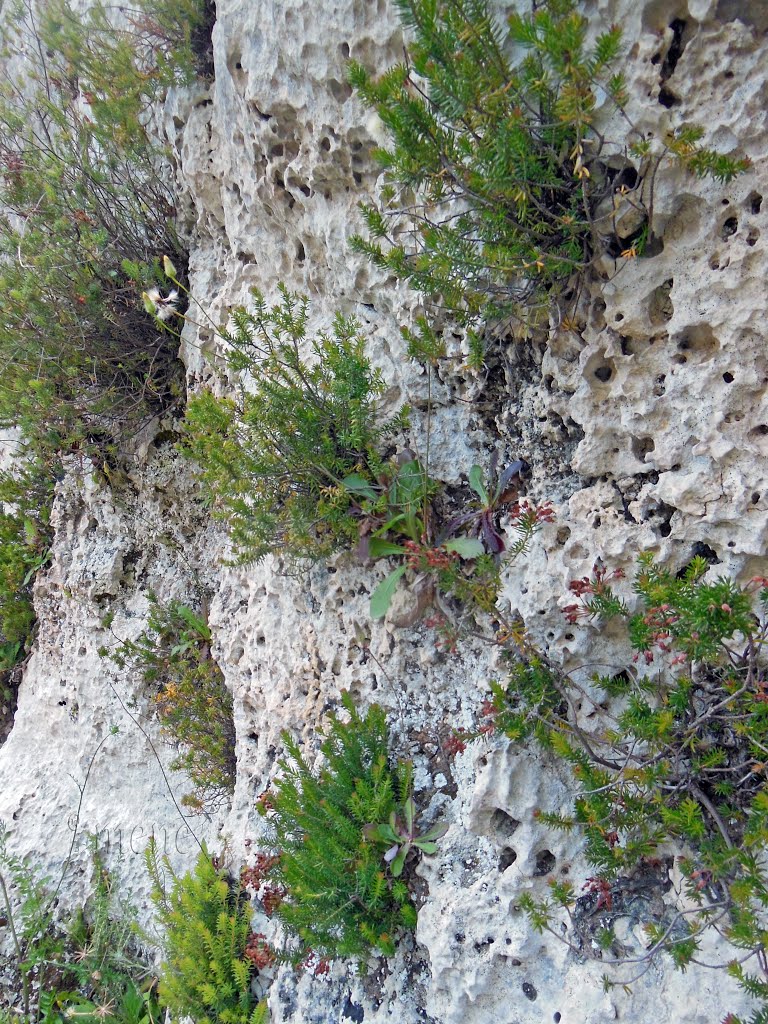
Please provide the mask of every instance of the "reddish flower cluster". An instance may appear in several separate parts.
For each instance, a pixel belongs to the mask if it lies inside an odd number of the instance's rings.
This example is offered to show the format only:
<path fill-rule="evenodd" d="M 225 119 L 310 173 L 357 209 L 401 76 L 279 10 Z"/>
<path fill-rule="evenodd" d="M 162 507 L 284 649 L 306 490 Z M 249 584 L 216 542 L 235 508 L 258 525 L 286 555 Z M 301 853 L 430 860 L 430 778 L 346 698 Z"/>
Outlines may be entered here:
<path fill-rule="evenodd" d="M 481 735 L 492 735 L 496 729 L 496 724 L 495 720 L 497 713 L 497 709 L 492 701 L 485 699 L 482 704 L 479 712 L 481 716 L 490 720 L 485 722 L 478 730 Z"/>
<path fill-rule="evenodd" d="M 262 933 L 251 933 L 248 939 L 244 955 L 253 965 L 257 970 L 261 970 L 273 964 L 276 958 L 275 953 L 269 945 L 265 935 Z"/>
<path fill-rule="evenodd" d="M 260 814 L 264 814 L 274 809 L 274 805 L 267 789 L 256 799 L 256 807 Z"/>
<path fill-rule="evenodd" d="M 409 553 L 407 559 L 408 566 L 413 570 L 422 572 L 429 571 L 442 571 L 451 568 L 459 556 L 454 552 L 449 552 L 442 548 L 433 548 L 409 540 L 403 544 Z"/>
<path fill-rule="evenodd" d="M 596 895 L 597 899 L 596 910 L 604 909 L 608 911 L 612 910 L 612 897 L 611 886 L 607 879 L 599 877 L 588 877 L 582 889 L 588 895 Z"/>
<path fill-rule="evenodd" d="M 327 976 L 330 972 L 330 961 L 323 957 L 318 957 L 314 950 L 309 949 L 304 959 L 299 965 L 299 970 L 311 970 L 315 977 Z"/>
<path fill-rule="evenodd" d="M 251 867 L 242 867 L 241 872 L 241 884 L 246 888 L 252 889 L 262 904 L 266 915 L 270 918 L 286 897 L 286 892 L 285 888 L 269 880 L 270 873 L 279 860 L 277 856 L 259 853 L 255 856 L 255 864 Z"/>
<path fill-rule="evenodd" d="M 555 511 L 552 507 L 550 502 L 546 502 L 540 506 L 531 505 L 526 498 L 523 501 L 517 502 L 510 508 L 509 513 L 510 519 L 519 521 L 521 524 L 532 527 L 537 524 L 553 522 L 555 518 Z"/>
<path fill-rule="evenodd" d="M 447 757 L 454 758 L 457 754 L 462 753 L 466 750 L 466 744 L 465 740 L 468 736 L 465 729 L 460 728 L 455 731 L 442 742 L 443 750 Z"/>
<path fill-rule="evenodd" d="M 243 867 L 241 871 L 241 882 L 244 887 L 249 887 L 257 890 L 260 886 L 267 878 L 279 859 L 276 855 L 271 855 L 258 852 L 255 856 L 255 864 L 251 867 Z"/>
<path fill-rule="evenodd" d="M 445 616 L 441 614 L 426 618 L 424 621 L 425 626 L 435 629 L 438 635 L 436 642 L 436 646 L 451 654 L 456 654 L 459 638 L 459 634 L 453 625 L 449 622 Z"/>
<path fill-rule="evenodd" d="M 592 616 L 593 612 L 585 598 L 605 594 L 611 582 L 618 579 L 623 579 L 625 575 L 624 571 L 619 568 L 609 572 L 604 566 L 597 565 L 593 566 L 593 578 L 585 577 L 570 582 L 568 588 L 573 594 L 582 600 L 582 604 L 574 603 L 563 607 L 563 611 L 569 624 L 575 624 L 579 618 Z"/>

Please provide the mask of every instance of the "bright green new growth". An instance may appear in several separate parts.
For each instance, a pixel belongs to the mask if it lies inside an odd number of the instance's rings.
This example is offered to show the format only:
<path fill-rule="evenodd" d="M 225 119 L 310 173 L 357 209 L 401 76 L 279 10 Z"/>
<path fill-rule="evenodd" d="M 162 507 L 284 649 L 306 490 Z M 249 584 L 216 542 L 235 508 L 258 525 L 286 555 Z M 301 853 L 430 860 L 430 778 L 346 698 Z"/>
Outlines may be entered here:
<path fill-rule="evenodd" d="M 164 607 L 152 596 L 147 627 L 135 641 L 123 642 L 108 654 L 121 667 L 128 665 L 140 673 L 144 682 L 155 689 L 154 702 L 165 734 L 173 742 L 182 746 L 183 751 L 171 764 L 172 769 L 185 771 L 194 785 L 194 792 L 184 797 L 182 802 L 191 807 L 212 807 L 229 798 L 234 788 L 236 773 L 235 735 L 233 715 L 233 699 L 225 684 L 221 670 L 211 654 L 211 632 L 204 618 L 182 603 L 174 600 Z"/>
<path fill-rule="evenodd" d="M 371 485 L 381 471 L 380 449 L 384 439 L 402 427 L 402 417 L 380 424 L 376 422 L 376 402 L 383 389 L 381 375 L 370 366 L 356 320 L 336 315 L 331 334 L 322 333 L 310 341 L 306 337 L 308 301 L 282 289 L 282 303 L 270 308 L 258 293 L 254 293 L 254 311 L 239 309 L 232 314 L 233 329 L 222 334 L 231 347 L 228 361 L 232 370 L 249 373 L 247 384 L 241 384 L 237 401 L 215 398 L 209 391 L 190 401 L 187 414 L 188 450 L 201 466 L 202 476 L 213 497 L 215 512 L 227 521 L 239 561 L 251 562 L 271 553 L 287 553 L 291 558 L 316 560 L 343 546 L 354 546 L 358 529 L 351 512 L 355 499 L 342 483 L 352 473 Z"/>
<path fill-rule="evenodd" d="M 249 903 L 237 886 L 233 887 L 223 871 L 216 868 L 207 852 L 201 851 L 194 870 L 180 877 L 173 872 L 167 858 L 161 862 L 153 839 L 146 850 L 146 862 L 153 884 L 152 899 L 165 932 L 165 954 L 159 992 L 160 1003 L 177 1019 L 188 1016 L 196 1024 L 265 1024 L 267 1017 L 266 1003 L 257 1001 L 251 991 L 251 982 L 256 972 L 245 953 L 251 932 Z M 171 889 L 167 890 L 164 877 L 166 872 L 171 876 Z"/>
<path fill-rule="evenodd" d="M 768 893 L 764 856 L 768 835 L 768 786 L 764 778 L 768 745 L 768 688 L 761 665 L 767 637 L 768 580 L 756 578 L 743 587 L 724 577 L 707 581 L 708 562 L 697 557 L 679 574 L 656 564 L 648 553 L 641 556 L 634 584 L 639 608 L 632 613 L 610 584 L 622 575 L 598 569 L 594 576 L 570 584 L 580 601 L 566 609 L 571 622 L 583 617 L 625 618 L 631 643 L 648 674 L 632 667 L 611 676 L 595 676 L 591 683 L 604 693 L 605 702 L 597 701 L 588 733 L 583 732 L 571 712 L 574 684 L 542 659 L 516 664 L 507 687 L 494 687 L 495 726 L 517 741 L 532 734 L 570 764 L 581 789 L 571 816 L 542 815 L 540 819 L 556 827 L 583 829 L 588 861 L 598 869 L 607 893 L 671 840 L 685 843 L 691 851 L 682 863 L 692 908 L 681 909 L 673 930 L 666 919 L 649 921 L 649 959 L 665 950 L 681 969 L 695 956 L 702 932 L 713 926 L 734 949 L 734 960 L 751 951 L 764 965 L 768 943 L 764 922 Z M 537 927 L 548 927 L 552 910 L 574 900 L 570 894 L 541 905 L 529 899 L 525 905 Z M 731 970 L 751 993 L 743 968 L 734 964 Z M 765 1024 L 768 1006 L 753 1019 Z M 758 984 L 752 994 L 764 999 L 766 992 Z"/>
<path fill-rule="evenodd" d="M 617 239 L 625 250 L 646 236 L 652 215 L 652 181 L 660 160 L 669 152 L 693 172 L 727 181 L 749 164 L 699 148 L 700 129 L 687 129 L 657 145 L 650 142 L 628 125 L 629 139 L 608 143 L 592 126 L 597 94 L 602 90 L 626 119 L 624 78 L 613 70 L 621 49 L 621 30 L 615 25 L 598 36 L 592 49 L 587 46 L 588 20 L 577 12 L 575 0 L 546 0 L 530 15 L 511 14 L 504 32 L 486 0 L 395 0 L 402 19 L 411 36 L 405 60 L 374 81 L 361 64 L 349 63 L 349 80 L 367 105 L 376 110 L 393 140 L 389 148 L 376 151 L 388 180 L 378 203 L 362 205 L 369 238 L 355 236 L 352 247 L 445 306 L 467 325 L 502 316 L 529 323 L 540 318 L 573 272 L 585 268 L 599 251 L 597 234 L 610 235 L 615 225 L 595 222 L 596 207 L 615 187 L 610 157 L 622 159 L 628 142 L 636 142 L 637 178 L 626 191 L 627 201 L 642 213 L 634 236 Z M 523 49 L 526 56 L 513 60 L 509 53 Z"/>
<path fill-rule="evenodd" d="M 299 955 L 310 949 L 326 957 L 364 957 L 376 948 L 388 956 L 394 955 L 396 932 L 416 924 L 416 911 L 405 883 L 389 875 L 379 842 L 367 837 L 367 826 L 387 820 L 410 791 L 410 766 L 402 763 L 392 769 L 388 753 L 388 733 L 384 711 L 374 704 L 363 718 L 346 693 L 343 703 L 351 718 L 347 724 L 334 717 L 321 749 L 326 762 L 317 775 L 311 771 L 296 742 L 284 734 L 288 758 L 281 762 L 282 772 L 263 807 L 274 810 L 268 819 L 273 831 L 272 844 L 280 853 L 272 875 L 288 892 L 275 912 L 301 944 Z"/>

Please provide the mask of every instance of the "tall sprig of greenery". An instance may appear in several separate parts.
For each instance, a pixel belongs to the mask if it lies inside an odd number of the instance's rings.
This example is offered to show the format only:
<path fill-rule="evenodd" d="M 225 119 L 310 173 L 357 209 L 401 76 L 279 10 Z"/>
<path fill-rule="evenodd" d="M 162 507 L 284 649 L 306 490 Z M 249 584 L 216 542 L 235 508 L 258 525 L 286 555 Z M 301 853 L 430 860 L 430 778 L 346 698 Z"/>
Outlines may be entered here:
<path fill-rule="evenodd" d="M 337 314 L 331 331 L 307 340 L 308 301 L 281 288 L 282 301 L 271 308 L 257 291 L 252 310 L 238 309 L 232 315 L 232 328 L 222 333 L 230 348 L 228 365 L 242 374 L 237 399 L 218 399 L 209 391 L 190 401 L 187 413 L 187 449 L 200 465 L 203 479 L 214 499 L 214 510 L 227 520 L 238 558 L 245 563 L 274 552 L 313 561 L 357 540 L 357 524 L 351 514 L 354 498 L 342 483 L 352 473 L 368 482 L 375 481 L 383 468 L 379 452 L 385 439 L 402 426 L 402 416 L 379 424 L 376 419 L 376 402 L 383 389 L 383 381 L 366 356 L 357 321 Z"/>
<path fill-rule="evenodd" d="M 376 948 L 386 955 L 394 955 L 396 933 L 416 924 L 416 910 L 405 882 L 389 874 L 380 843 L 370 827 L 389 819 L 410 794 L 411 777 L 409 764 L 391 765 L 388 750 L 388 731 L 383 710 L 375 705 L 362 717 L 347 693 L 343 703 L 351 718 L 347 723 L 333 717 L 321 749 L 326 761 L 318 772 L 313 772 L 295 740 L 285 733 L 283 737 L 288 756 L 280 763 L 282 773 L 259 807 L 270 817 L 271 841 L 278 852 L 271 878 L 285 893 L 275 912 L 299 942 L 298 958 L 305 957 L 309 950 L 324 957 L 363 957 Z"/>
<path fill-rule="evenodd" d="M 625 670 L 591 679 L 601 697 L 590 697 L 595 713 L 586 732 L 576 712 L 584 690 L 541 657 L 515 664 L 507 687 L 495 686 L 492 713 L 496 727 L 518 742 L 533 735 L 570 764 L 581 789 L 571 815 L 541 814 L 541 820 L 558 828 L 578 828 L 584 833 L 587 859 L 596 868 L 603 907 L 610 911 L 611 894 L 620 894 L 623 881 L 671 840 L 689 850 L 682 860 L 688 904 L 675 907 L 676 919 L 647 922 L 651 943 L 646 961 L 665 951 L 683 969 L 695 958 L 704 930 L 714 927 L 735 951 L 729 970 L 752 995 L 765 1000 L 768 968 L 768 931 L 765 926 L 768 893 L 764 851 L 768 836 L 768 785 L 765 776 L 768 747 L 768 685 L 763 656 L 768 635 L 768 580 L 758 576 L 743 586 L 726 577 L 708 579 L 710 565 L 698 556 L 681 572 L 658 564 L 648 552 L 641 556 L 634 582 L 637 606 L 633 611 L 614 585 L 624 574 L 597 566 L 594 574 L 570 584 L 577 601 L 566 608 L 569 621 L 624 619 L 636 661 Z M 538 928 L 548 927 L 555 907 L 567 908 L 576 900 L 572 887 L 554 886 L 552 901 L 539 904 L 528 896 L 523 903 Z M 765 976 L 753 977 L 740 961 L 753 955 Z M 609 927 L 601 942 L 606 950 L 614 943 Z M 768 1020 L 768 1001 L 753 1021 Z"/>
<path fill-rule="evenodd" d="M 226 686 L 222 672 L 211 652 L 212 634 L 203 614 L 176 600 L 163 605 L 151 594 L 147 627 L 135 641 L 122 641 L 112 649 L 103 648 L 101 652 L 122 667 L 128 667 L 138 672 L 150 691 L 165 737 L 182 748 L 171 764 L 172 769 L 185 771 L 193 785 L 193 792 L 184 796 L 182 803 L 195 809 L 212 808 L 231 798 L 236 776 L 236 738 L 233 711 L 233 698 Z"/>
<path fill-rule="evenodd" d="M 169 81 L 176 54 L 184 53 L 185 40 L 177 39 L 177 51 L 154 44 L 143 52 L 137 33 L 109 42 L 105 26 L 110 23 L 107 8 L 98 5 L 82 19 L 60 0 L 38 21 L 30 4 L 6 5 L 3 37 L 8 57 L 0 91 L 0 201 L 4 210 L 0 225 L 2 320 L 0 327 L 0 425 L 19 425 L 32 448 L 60 454 L 93 443 L 116 445 L 145 419 L 176 401 L 181 391 L 173 337 L 164 335 L 144 314 L 139 297 L 142 288 L 163 283 L 155 254 L 170 251 L 183 267 L 183 254 L 173 226 L 173 192 L 161 147 L 147 125 L 144 108 Z M 98 25 L 100 48 L 92 39 Z"/>
<path fill-rule="evenodd" d="M 531 15 L 510 14 L 504 31 L 487 0 L 395 0 L 409 39 L 405 60 L 375 80 L 359 62 L 349 63 L 349 79 L 366 105 L 376 110 L 391 138 L 391 146 L 375 151 L 387 179 L 378 201 L 361 206 L 369 236 L 354 236 L 352 246 L 380 267 L 404 278 L 470 325 L 504 316 L 529 324 L 539 318 L 573 272 L 585 268 L 600 248 L 593 217 L 598 203 L 613 190 L 605 158 L 624 154 L 628 143 L 638 143 L 638 181 L 627 191 L 638 210 L 646 204 L 643 177 L 656 171 L 659 159 L 670 151 L 692 171 L 728 180 L 748 164 L 699 148 L 700 131 L 689 129 L 656 145 L 642 138 L 626 120 L 624 78 L 614 70 L 621 47 L 621 28 L 612 25 L 588 47 L 588 23 L 573 0 L 544 0 Z M 603 91 L 625 118 L 628 137 L 610 146 L 593 125 L 598 91 Z"/>
<path fill-rule="evenodd" d="M 224 871 L 216 866 L 207 851 L 201 851 L 194 869 L 181 877 L 174 873 L 167 859 L 160 859 L 156 844 L 153 839 L 146 850 L 146 862 L 153 884 L 152 899 L 160 921 L 165 928 L 163 965 L 159 993 L 160 1001 L 176 1018 L 187 1017 L 197 1024 L 265 1024 L 267 1017 L 266 1003 L 257 1000 L 251 990 L 251 983 L 257 972 L 246 952 L 251 935 L 249 903 L 237 884 L 232 884 Z"/>

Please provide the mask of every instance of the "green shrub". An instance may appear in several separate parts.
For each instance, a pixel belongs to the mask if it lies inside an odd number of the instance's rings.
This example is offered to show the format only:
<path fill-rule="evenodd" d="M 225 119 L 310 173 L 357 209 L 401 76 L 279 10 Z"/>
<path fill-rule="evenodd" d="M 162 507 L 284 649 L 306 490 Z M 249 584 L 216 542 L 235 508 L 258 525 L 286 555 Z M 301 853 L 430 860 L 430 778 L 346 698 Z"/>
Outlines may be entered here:
<path fill-rule="evenodd" d="M 279 763 L 283 773 L 259 806 L 269 817 L 273 845 L 279 853 L 270 875 L 283 896 L 276 908 L 276 914 L 299 943 L 298 958 L 305 957 L 310 950 L 321 957 L 364 957 L 376 948 L 386 956 L 394 955 L 396 934 L 404 927 L 415 927 L 417 913 L 406 882 L 388 872 L 376 826 L 388 821 L 410 794 L 411 774 L 409 764 L 390 765 L 388 750 L 388 733 L 384 711 L 374 704 L 363 718 L 345 693 L 344 706 L 352 718 L 346 724 L 334 717 L 321 748 L 326 764 L 315 774 L 303 757 L 297 743 L 285 733 L 283 737 L 288 757 Z"/>
<path fill-rule="evenodd" d="M 185 260 L 173 226 L 174 207 L 168 165 L 147 126 L 145 107 L 165 85 L 189 71 L 184 35 L 145 47 L 142 31 L 109 34 L 110 10 L 98 4 L 84 17 L 74 14 L 63 0 L 57 0 L 38 21 L 30 8 L 20 4 L 3 24 L 3 43 L 14 60 L 14 76 L 0 85 L 0 201 L 6 213 L 0 221 L 0 289 L 3 315 L 0 324 L 0 425 L 18 425 L 35 456 L 44 457 L 92 446 L 114 458 L 115 451 L 145 420 L 177 403 L 184 389 L 173 336 L 159 331 L 143 310 L 138 296 L 145 287 L 165 285 L 155 254 L 171 252 L 182 268 Z M 135 12 L 134 25 L 148 14 L 142 3 Z"/>
<path fill-rule="evenodd" d="M 239 561 L 255 561 L 270 553 L 286 554 L 293 558 L 315 560 L 356 541 L 358 530 L 352 511 L 355 499 L 344 486 L 344 478 L 354 473 L 370 485 L 382 471 L 381 446 L 402 424 L 402 417 L 380 424 L 376 422 L 376 401 L 384 385 L 365 355 L 357 321 L 337 315 L 331 335 L 321 334 L 308 344 L 309 359 L 301 351 L 306 342 L 307 300 L 282 290 L 282 303 L 271 308 L 254 292 L 254 311 L 237 310 L 231 315 L 235 328 L 222 334 L 231 347 L 228 362 L 233 371 L 248 372 L 248 384 L 240 384 L 238 400 L 216 399 L 209 391 L 190 401 L 187 412 L 188 450 L 201 467 L 203 479 L 213 496 L 217 513 L 227 520 Z"/>
<path fill-rule="evenodd" d="M 763 654 L 767 636 L 768 579 L 755 578 L 743 587 L 725 577 L 708 581 L 709 563 L 698 557 L 679 573 L 658 565 L 648 553 L 641 557 L 634 584 L 638 608 L 633 612 L 612 586 L 623 574 L 598 568 L 593 576 L 570 584 L 577 601 L 565 609 L 571 623 L 584 617 L 619 618 L 625 620 L 636 663 L 611 676 L 593 676 L 592 683 L 599 693 L 587 733 L 570 711 L 583 691 L 540 657 L 516 664 L 507 688 L 495 686 L 492 712 L 496 727 L 517 741 L 532 734 L 570 764 L 581 789 L 571 816 L 541 815 L 543 821 L 557 827 L 583 830 L 587 857 L 599 875 L 590 881 L 606 907 L 628 877 L 653 860 L 662 845 L 672 841 L 688 851 L 682 861 L 689 907 L 676 907 L 677 919 L 648 921 L 650 944 L 647 961 L 665 950 L 682 969 L 695 957 L 703 931 L 714 926 L 735 952 L 730 970 L 751 993 L 766 999 L 760 984 L 751 985 L 740 962 L 746 950 L 764 966 L 768 947 L 764 916 L 768 903 L 764 850 L 768 839 L 768 788 L 765 777 L 768 748 L 768 684 L 765 679 Z M 571 887 L 555 886 L 551 903 L 538 904 L 526 896 L 525 905 L 538 927 L 547 927 L 552 911 L 575 901 Z M 614 940 L 609 927 L 602 940 L 609 948 Z M 768 1021 L 768 1004 L 754 1020 Z"/>
<path fill-rule="evenodd" d="M 93 851 L 93 884 L 90 898 L 67 920 L 58 920 L 55 913 L 57 891 L 24 861 L 8 852 L 5 833 L 0 830 L 0 908 L 2 923 L 10 930 L 10 953 L 5 962 L 18 1001 L 12 1000 L 13 1019 L 26 1024 L 61 1024 L 75 1017 L 91 1024 L 108 1015 L 121 1024 L 155 1024 L 159 1019 L 159 1009 L 151 990 L 151 973 L 137 946 L 135 909 L 118 895 L 118 877 L 107 871 L 94 846 Z"/>
<path fill-rule="evenodd" d="M 369 238 L 354 237 L 353 248 L 446 306 L 466 324 L 503 316 L 529 324 L 542 319 L 550 302 L 559 298 L 569 277 L 603 251 L 597 235 L 613 236 L 614 256 L 636 256 L 652 225 L 653 178 L 662 159 L 669 154 L 694 173 L 727 181 L 749 165 L 699 147 L 702 130 L 688 127 L 653 143 L 634 129 L 626 114 L 624 78 L 613 70 L 621 50 L 621 31 L 616 25 L 598 35 L 591 49 L 587 44 L 589 25 L 573 0 L 546 0 L 530 15 L 511 14 L 504 32 L 486 0 L 395 0 L 410 41 L 405 60 L 374 81 L 362 65 L 351 62 L 348 77 L 365 104 L 377 111 L 391 138 L 391 147 L 376 151 L 388 181 L 377 204 L 362 205 Z M 594 109 L 601 90 L 623 116 L 627 136 L 612 143 L 593 127 Z M 600 201 L 615 194 L 612 212 L 597 219 Z M 636 163 L 626 160 L 627 147 Z"/>
<path fill-rule="evenodd" d="M 446 516 L 443 488 L 407 447 L 397 458 L 386 458 L 386 449 L 397 432 L 407 428 L 407 409 L 388 421 L 378 422 L 376 400 L 383 387 L 380 375 L 372 370 L 355 320 L 336 317 L 332 336 L 321 334 L 310 346 L 311 356 L 305 357 L 307 301 L 282 289 L 282 303 L 270 308 L 256 292 L 254 312 L 234 311 L 234 330 L 221 333 L 229 345 L 228 364 L 233 371 L 248 375 L 239 385 L 237 399 L 218 398 L 208 391 L 188 402 L 186 451 L 196 460 L 218 515 L 227 522 L 238 560 L 246 563 L 271 553 L 286 556 L 289 562 L 314 561 L 342 548 L 353 549 L 362 560 L 396 558 L 399 563 L 372 592 L 371 613 L 375 619 L 386 614 L 401 578 L 411 577 L 419 591 L 418 602 L 423 611 L 432 601 L 442 602 L 440 622 L 445 622 L 448 645 L 452 647 L 465 626 L 447 621 L 451 599 L 466 608 L 458 617 L 474 623 L 474 614 L 493 612 L 499 586 L 499 554 L 506 549 L 497 524 L 501 513 L 509 512 L 519 536 L 510 554 L 519 554 L 552 511 L 515 500 L 525 463 L 517 460 L 496 476 L 494 463 L 486 492 L 480 467 L 472 467 L 468 481 L 483 505 L 458 516 Z"/>
<path fill-rule="evenodd" d="M 251 982 L 257 972 L 246 954 L 251 936 L 249 904 L 238 887 L 232 885 L 223 871 L 215 867 L 211 858 L 204 849 L 199 855 L 195 869 L 182 877 L 174 874 L 167 860 L 161 865 L 154 840 L 146 852 L 146 861 L 153 883 L 152 899 L 165 932 L 165 954 L 159 991 L 160 1002 L 176 1018 L 189 1017 L 196 1024 L 265 1024 L 267 1017 L 266 1003 L 258 1002 L 251 992 Z M 166 889 L 163 868 L 171 875 L 171 890 Z"/>
<path fill-rule="evenodd" d="M 204 618 L 182 603 L 174 601 L 162 607 L 152 595 L 147 629 L 134 641 L 122 642 L 108 654 L 121 667 L 128 665 L 140 674 L 144 682 L 155 689 L 154 702 L 164 732 L 170 741 L 181 746 L 184 750 L 171 764 L 172 769 L 185 771 L 194 785 L 194 792 L 184 797 L 182 802 L 191 807 L 214 806 L 231 796 L 236 778 L 235 730 L 233 716 L 233 699 L 226 687 L 221 670 L 211 654 L 211 632 Z"/>

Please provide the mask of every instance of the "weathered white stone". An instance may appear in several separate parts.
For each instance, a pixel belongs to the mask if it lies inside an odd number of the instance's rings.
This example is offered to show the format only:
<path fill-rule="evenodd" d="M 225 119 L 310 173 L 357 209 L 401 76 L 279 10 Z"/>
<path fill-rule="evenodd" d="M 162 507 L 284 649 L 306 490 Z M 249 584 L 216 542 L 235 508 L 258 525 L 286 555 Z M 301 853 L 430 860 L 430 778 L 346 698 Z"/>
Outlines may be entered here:
<path fill-rule="evenodd" d="M 665 249 L 653 258 L 602 262 L 610 280 L 589 280 L 574 327 L 553 324 L 547 343 L 499 344 L 485 382 L 431 378 L 407 360 L 399 328 L 419 309 L 419 298 L 352 255 L 346 240 L 360 225 L 355 204 L 378 186 L 371 150 L 383 141 L 380 124 L 351 96 L 343 66 L 348 56 L 381 69 L 401 58 L 402 36 L 394 9 L 383 0 L 218 1 L 214 34 L 215 84 L 171 94 L 165 107 L 165 125 L 176 157 L 196 310 L 184 330 L 183 354 L 193 390 L 211 376 L 205 357 L 221 351 L 214 330 L 255 285 L 274 300 L 279 282 L 311 295 L 314 326 L 327 327 L 335 310 L 356 314 L 387 382 L 386 412 L 407 401 L 415 406 L 414 449 L 426 456 L 425 407 L 431 390 L 430 468 L 452 484 L 495 449 L 531 462 L 533 498 L 554 501 L 558 517 L 506 573 L 501 609 L 522 614 L 531 636 L 588 688 L 589 663 L 622 668 L 629 652 L 617 627 L 568 626 L 560 612 L 570 580 L 589 573 L 596 559 L 628 570 L 641 548 L 683 565 L 701 542 L 722 560 L 717 572 L 764 573 L 768 524 L 768 437 L 765 261 L 768 200 L 765 36 L 756 3 L 589 0 L 584 9 L 598 28 L 616 21 L 624 26 L 630 115 L 640 134 L 695 121 L 706 128 L 705 143 L 751 156 L 754 168 L 727 186 L 695 180 L 667 162 L 656 177 L 653 226 Z M 148 592 L 193 601 L 197 587 L 210 588 L 214 650 L 235 700 L 238 778 L 231 809 L 187 821 L 196 836 L 222 848 L 234 867 L 247 860 L 263 832 L 253 804 L 277 769 L 283 728 L 299 736 L 313 760 L 323 722 L 346 688 L 364 705 L 376 700 L 389 710 L 397 751 L 415 761 L 418 803 L 426 819 L 451 823 L 438 854 L 418 867 L 428 888 L 416 933 L 365 979 L 341 962 L 324 979 L 280 969 L 268 996 L 274 1023 L 344 1021 L 456 1024 L 539 1024 L 553 1020 L 712 1023 L 746 1002 L 723 972 L 694 967 L 680 976 L 663 960 L 635 983 L 632 994 L 602 990 L 600 960 L 580 960 L 557 935 L 535 933 L 516 902 L 524 891 L 544 898 L 549 876 L 570 878 L 579 892 L 590 872 L 577 834 L 555 833 L 535 820 L 535 810 L 568 811 L 574 783 L 544 756 L 499 740 L 476 741 L 451 764 L 440 747 L 454 727 L 474 728 L 478 704 L 503 669 L 485 644 L 470 640 L 449 658 L 424 626 L 370 621 L 368 597 L 386 569 L 358 565 L 350 554 L 291 578 L 276 559 L 248 568 L 230 567 L 223 530 L 210 525 L 186 466 L 168 448 L 145 445 L 143 460 L 113 490 L 86 466 L 72 465 L 56 499 L 54 559 L 35 587 L 40 636 L 22 686 L 14 730 L 0 752 L 0 816 L 11 828 L 11 844 L 55 876 L 67 856 L 79 800 L 79 831 L 109 832 L 111 859 L 122 846 L 122 875 L 149 919 L 140 848 L 154 830 L 179 866 L 191 866 L 196 848 L 170 796 L 160 764 L 177 799 L 184 793 L 139 682 L 97 655 L 115 639 L 101 624 L 110 610 L 117 637 L 136 637 L 145 622 Z M 677 99 L 669 109 L 658 102 L 675 17 L 685 21 L 684 51 L 663 85 Z M 87 884 L 85 847 L 77 844 L 61 900 L 75 904 Z M 619 929 L 626 945 L 643 945 L 637 922 L 626 918 Z M 616 117 L 605 128 L 620 151 L 632 139 Z M 703 959 L 723 963 L 733 951 L 714 948 Z"/>

